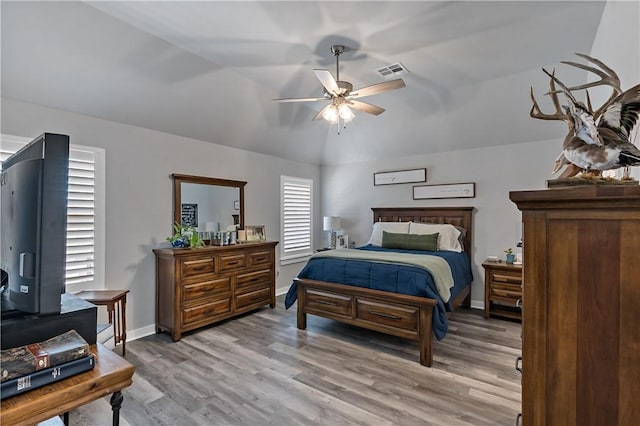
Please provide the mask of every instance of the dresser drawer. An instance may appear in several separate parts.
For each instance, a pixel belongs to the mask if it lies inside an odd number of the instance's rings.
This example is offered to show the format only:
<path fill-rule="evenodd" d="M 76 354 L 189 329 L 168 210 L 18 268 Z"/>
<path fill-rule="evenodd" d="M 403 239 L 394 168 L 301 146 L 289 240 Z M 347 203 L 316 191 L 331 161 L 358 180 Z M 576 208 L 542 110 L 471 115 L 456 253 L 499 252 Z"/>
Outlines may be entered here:
<path fill-rule="evenodd" d="M 227 313 L 231 311 L 231 299 L 229 297 L 222 300 L 213 301 L 200 305 L 189 308 L 182 309 L 182 320 L 185 325 L 202 321 L 210 321 L 210 318 L 218 315 Z"/>
<path fill-rule="evenodd" d="M 419 310 L 412 308 L 406 308 L 372 301 L 358 298 L 356 302 L 356 318 L 365 321 L 371 322 L 377 324 L 382 324 L 404 330 L 411 330 L 416 331 L 418 327 Z"/>
<path fill-rule="evenodd" d="M 493 283 L 491 286 L 490 291 L 491 297 L 497 297 L 518 299 L 522 298 L 522 288 L 518 285 L 499 284 Z"/>
<path fill-rule="evenodd" d="M 271 281 L 272 273 L 271 269 L 265 269 L 246 273 L 238 274 L 236 280 L 236 290 L 240 289 L 260 283 L 269 282 Z"/>
<path fill-rule="evenodd" d="M 246 265 L 245 254 L 234 254 L 232 255 L 221 255 L 219 258 L 219 271 L 223 271 L 245 267 Z"/>
<path fill-rule="evenodd" d="M 521 273 L 510 271 L 505 271 L 499 270 L 497 271 L 491 271 L 490 278 L 492 283 L 500 283 L 511 284 L 515 285 L 520 286 L 522 282 L 522 277 Z"/>
<path fill-rule="evenodd" d="M 240 309 L 246 307 L 254 305 L 258 306 L 271 303 L 271 288 L 260 288 L 259 289 L 243 294 L 236 295 L 236 309 Z"/>
<path fill-rule="evenodd" d="M 186 259 L 181 261 L 181 272 L 182 278 L 186 278 L 204 274 L 209 273 L 213 273 L 215 269 L 214 264 L 214 257 L 206 257 L 208 258 L 192 259 Z"/>
<path fill-rule="evenodd" d="M 306 290 L 305 296 L 306 300 L 305 304 L 307 308 L 319 310 L 332 313 L 350 317 L 352 316 L 352 297 L 348 296 L 344 296 L 332 293 L 313 290 Z"/>
<path fill-rule="evenodd" d="M 266 250 L 264 251 L 260 251 L 252 252 L 248 254 L 249 262 L 248 262 L 250 267 L 253 266 L 267 265 L 271 263 L 271 252 Z"/>
<path fill-rule="evenodd" d="M 231 288 L 231 281 L 229 277 L 223 277 L 214 279 L 190 284 L 183 285 L 182 296 L 183 303 L 187 303 L 191 301 L 206 298 L 211 298 L 229 296 Z"/>

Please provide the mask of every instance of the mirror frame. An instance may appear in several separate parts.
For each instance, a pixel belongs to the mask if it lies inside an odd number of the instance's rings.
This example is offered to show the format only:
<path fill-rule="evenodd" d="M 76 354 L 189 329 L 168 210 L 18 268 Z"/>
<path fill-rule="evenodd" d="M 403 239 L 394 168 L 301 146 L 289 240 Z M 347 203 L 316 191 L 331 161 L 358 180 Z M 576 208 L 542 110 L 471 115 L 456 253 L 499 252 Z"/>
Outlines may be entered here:
<path fill-rule="evenodd" d="M 172 174 L 171 176 L 173 180 L 173 196 L 174 206 L 173 223 L 181 223 L 181 183 L 190 183 L 215 186 L 221 186 L 234 187 L 239 189 L 239 199 L 240 203 L 239 214 L 239 229 L 244 229 L 244 188 L 247 182 L 217 178 L 204 177 L 180 174 Z"/>

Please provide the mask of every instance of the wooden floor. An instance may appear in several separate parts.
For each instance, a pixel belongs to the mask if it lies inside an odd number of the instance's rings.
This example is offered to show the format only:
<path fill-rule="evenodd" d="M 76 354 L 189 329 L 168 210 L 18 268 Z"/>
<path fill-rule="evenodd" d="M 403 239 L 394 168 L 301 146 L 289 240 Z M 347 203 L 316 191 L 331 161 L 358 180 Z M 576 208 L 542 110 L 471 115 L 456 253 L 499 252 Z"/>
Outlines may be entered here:
<path fill-rule="evenodd" d="M 121 426 L 163 425 L 502 425 L 513 425 L 520 408 L 520 376 L 514 369 L 515 359 L 520 353 L 520 324 L 496 319 L 485 320 L 479 311 L 462 310 L 451 314 L 448 334 L 442 342 L 434 341 L 434 367 L 428 368 L 418 364 L 418 346 L 414 342 L 360 329 L 309 315 L 307 331 L 297 331 L 295 306 L 285 312 L 280 298 L 275 309 L 266 307 L 251 314 L 185 335 L 180 342 L 173 343 L 167 334 L 154 335 L 128 343 L 126 358 L 136 366 L 133 386 L 123 391 L 125 397 L 121 413 Z M 111 425 L 110 407 L 106 397 L 71 413 L 70 425 Z"/>

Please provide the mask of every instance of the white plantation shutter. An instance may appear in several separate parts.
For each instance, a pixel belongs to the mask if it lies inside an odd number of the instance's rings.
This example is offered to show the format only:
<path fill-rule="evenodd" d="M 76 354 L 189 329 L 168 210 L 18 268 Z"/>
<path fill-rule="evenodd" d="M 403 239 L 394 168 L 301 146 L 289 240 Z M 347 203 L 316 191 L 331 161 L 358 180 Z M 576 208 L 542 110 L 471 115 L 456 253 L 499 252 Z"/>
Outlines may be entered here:
<path fill-rule="evenodd" d="M 100 150 L 71 144 L 69 154 L 69 175 L 68 190 L 66 264 L 65 285 L 68 286 L 67 291 L 75 291 L 87 288 L 98 288 L 104 285 L 96 275 L 102 276 L 101 272 L 96 271 L 96 255 L 98 248 L 96 244 L 98 229 L 96 201 L 96 190 L 101 186 L 97 184 L 97 161 Z M 6 159 L 31 140 L 3 135 L 0 147 L 0 163 Z"/>
<path fill-rule="evenodd" d="M 304 260 L 304 258 L 312 254 L 312 180 L 285 176 L 281 176 L 281 216 L 282 220 L 281 251 L 281 262 L 285 264 Z"/>
<path fill-rule="evenodd" d="M 94 152 L 75 149 L 70 149 L 67 222 L 66 284 L 75 284 L 94 280 L 95 242 L 95 162 Z"/>

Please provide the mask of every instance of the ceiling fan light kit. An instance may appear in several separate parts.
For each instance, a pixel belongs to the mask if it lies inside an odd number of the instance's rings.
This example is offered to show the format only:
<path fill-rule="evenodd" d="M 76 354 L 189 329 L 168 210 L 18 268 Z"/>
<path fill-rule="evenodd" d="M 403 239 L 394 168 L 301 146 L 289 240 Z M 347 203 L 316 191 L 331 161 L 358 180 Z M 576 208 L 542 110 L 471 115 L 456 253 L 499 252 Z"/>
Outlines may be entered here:
<path fill-rule="evenodd" d="M 324 119 L 332 124 L 338 124 L 338 135 L 341 121 L 343 125 L 353 120 L 356 116 L 351 109 L 357 110 L 371 114 L 378 115 L 386 110 L 378 106 L 360 101 L 356 101 L 355 99 L 401 88 L 406 86 L 402 79 L 397 79 L 371 85 L 354 91 L 352 83 L 339 80 L 339 57 L 345 50 L 344 45 L 332 45 L 331 52 L 336 58 L 336 79 L 332 76 L 329 70 L 321 69 L 313 69 L 314 73 L 323 86 L 324 97 L 310 98 L 291 98 L 273 99 L 278 102 L 306 102 L 322 100 L 327 100 L 332 102 L 323 108 L 314 116 L 312 120 Z"/>

